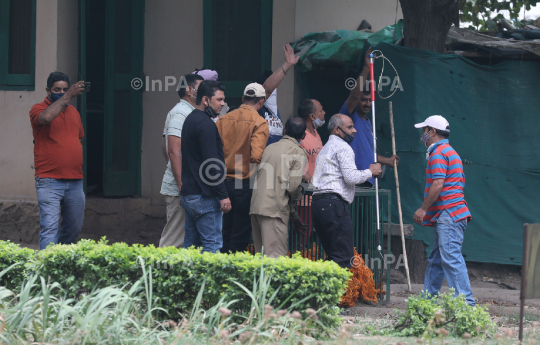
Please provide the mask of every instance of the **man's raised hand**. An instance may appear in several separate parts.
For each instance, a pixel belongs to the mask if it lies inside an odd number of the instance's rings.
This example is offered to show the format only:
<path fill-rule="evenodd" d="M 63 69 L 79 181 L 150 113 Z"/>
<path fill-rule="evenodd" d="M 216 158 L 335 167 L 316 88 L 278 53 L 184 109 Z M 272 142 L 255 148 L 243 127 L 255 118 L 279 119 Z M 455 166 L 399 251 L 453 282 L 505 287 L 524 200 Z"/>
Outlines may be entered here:
<path fill-rule="evenodd" d="M 283 48 L 285 54 L 286 62 L 286 63 L 292 66 L 292 65 L 296 65 L 296 64 L 299 60 L 300 56 L 295 56 L 294 52 L 290 44 L 287 43 Z"/>

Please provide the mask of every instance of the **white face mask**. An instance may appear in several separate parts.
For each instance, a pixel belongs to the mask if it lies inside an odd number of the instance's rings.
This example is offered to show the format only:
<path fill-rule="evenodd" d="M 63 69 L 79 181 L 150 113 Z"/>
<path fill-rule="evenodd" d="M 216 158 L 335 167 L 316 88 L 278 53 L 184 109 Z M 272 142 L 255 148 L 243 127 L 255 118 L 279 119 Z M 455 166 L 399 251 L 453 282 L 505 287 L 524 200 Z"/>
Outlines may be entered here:
<path fill-rule="evenodd" d="M 321 120 L 317 118 L 313 121 L 314 128 L 316 129 L 324 125 L 325 124 L 325 120 Z"/>

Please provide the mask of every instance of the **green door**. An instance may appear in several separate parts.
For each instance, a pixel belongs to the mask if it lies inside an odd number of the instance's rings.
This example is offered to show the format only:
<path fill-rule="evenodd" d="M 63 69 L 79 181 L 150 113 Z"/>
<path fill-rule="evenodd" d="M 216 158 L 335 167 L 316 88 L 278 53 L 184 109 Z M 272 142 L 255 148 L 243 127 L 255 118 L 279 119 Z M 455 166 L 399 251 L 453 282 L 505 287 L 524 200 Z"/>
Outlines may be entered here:
<path fill-rule="evenodd" d="M 79 0 L 78 15 L 79 20 L 78 21 L 79 42 L 78 51 L 78 80 L 86 80 L 86 4 L 86 0 Z M 86 93 L 84 93 L 77 99 L 77 108 L 80 114 L 84 130 L 86 134 Z M 86 193 L 87 181 L 87 158 L 86 135 L 83 141 L 83 166 L 84 186 L 84 190 Z"/>
<path fill-rule="evenodd" d="M 107 0 L 106 5 L 106 22 L 105 81 L 104 154 L 103 188 L 105 196 L 136 196 L 141 194 L 140 182 L 142 121 L 142 87 L 136 89 L 132 87 L 132 82 L 136 77 L 143 81 L 144 0 Z"/>

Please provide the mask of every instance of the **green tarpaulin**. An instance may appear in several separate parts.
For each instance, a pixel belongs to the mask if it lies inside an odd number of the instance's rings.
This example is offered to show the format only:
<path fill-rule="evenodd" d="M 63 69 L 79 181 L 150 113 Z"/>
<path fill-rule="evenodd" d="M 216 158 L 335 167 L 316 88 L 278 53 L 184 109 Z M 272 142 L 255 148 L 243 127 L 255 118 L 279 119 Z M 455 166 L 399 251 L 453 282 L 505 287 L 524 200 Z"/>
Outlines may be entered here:
<path fill-rule="evenodd" d="M 376 46 L 396 67 L 403 89 L 387 100 L 376 97 L 377 131 L 379 154 L 391 156 L 391 138 L 389 122 L 388 101 L 393 101 L 397 150 L 401 159 L 399 172 L 404 219 L 406 223 L 413 223 L 413 215 L 422 203 L 425 182 L 426 150 L 419 141 L 420 133 L 413 125 L 434 114 L 444 115 L 451 124 L 450 142 L 463 159 L 466 178 L 465 197 L 473 217 L 466 230 L 463 251 L 466 260 L 471 261 L 521 265 L 522 258 L 523 223 L 540 223 L 540 139 L 539 135 L 540 99 L 540 63 L 527 61 L 508 61 L 495 65 L 479 65 L 462 57 L 412 49 L 382 42 Z M 327 120 L 341 108 L 349 93 L 344 81 L 357 69 L 364 46 L 363 41 L 356 44 L 355 55 L 348 51 L 348 61 L 324 65 L 322 57 L 315 59 L 308 53 L 302 59 L 311 61 L 311 70 L 298 74 L 303 98 L 311 97 L 319 100 L 327 114 Z M 433 228 L 415 225 L 415 237 L 432 246 Z M 382 187 L 395 191 L 394 173 L 389 168 L 381 182 Z M 397 73 L 387 64 L 383 73 L 393 81 Z M 381 73 L 382 58 L 375 61 L 376 81 Z M 393 222 L 398 222 L 397 209 L 394 196 Z M 390 95 L 389 86 L 385 86 L 381 92 L 382 97 Z M 322 127 L 320 132 L 324 141 L 328 134 Z M 333 61 L 341 61 L 336 57 L 329 57 Z"/>
<path fill-rule="evenodd" d="M 386 27 L 375 33 L 371 33 L 363 31 L 356 31 L 340 30 L 321 32 L 309 33 L 304 36 L 293 44 L 293 48 L 296 54 L 302 56 L 296 67 L 299 72 L 306 72 L 311 70 L 313 65 L 328 64 L 337 64 L 346 68 L 357 69 L 362 63 L 361 53 L 366 39 L 370 45 L 374 46 L 382 42 L 390 43 L 394 43 L 403 37 L 403 20 L 399 20 L 397 24 Z"/>

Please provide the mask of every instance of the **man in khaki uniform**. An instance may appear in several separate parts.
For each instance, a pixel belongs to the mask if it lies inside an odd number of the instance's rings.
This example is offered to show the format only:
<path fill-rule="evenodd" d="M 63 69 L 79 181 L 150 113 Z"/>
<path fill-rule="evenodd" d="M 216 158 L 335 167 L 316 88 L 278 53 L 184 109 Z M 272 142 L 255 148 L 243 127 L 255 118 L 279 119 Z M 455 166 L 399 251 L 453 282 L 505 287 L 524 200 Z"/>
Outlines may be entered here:
<path fill-rule="evenodd" d="M 300 145 L 300 141 L 305 137 L 306 125 L 305 121 L 299 117 L 293 117 L 287 121 L 282 139 L 266 148 L 263 153 L 261 163 L 258 168 L 255 185 L 253 192 L 250 211 L 254 246 L 257 253 L 261 252 L 264 247 L 264 254 L 273 258 L 288 255 L 288 228 L 289 218 L 292 218 L 295 226 L 302 229 L 306 228 L 296 211 L 296 203 L 301 197 L 300 185 L 307 160 L 306 152 Z"/>

